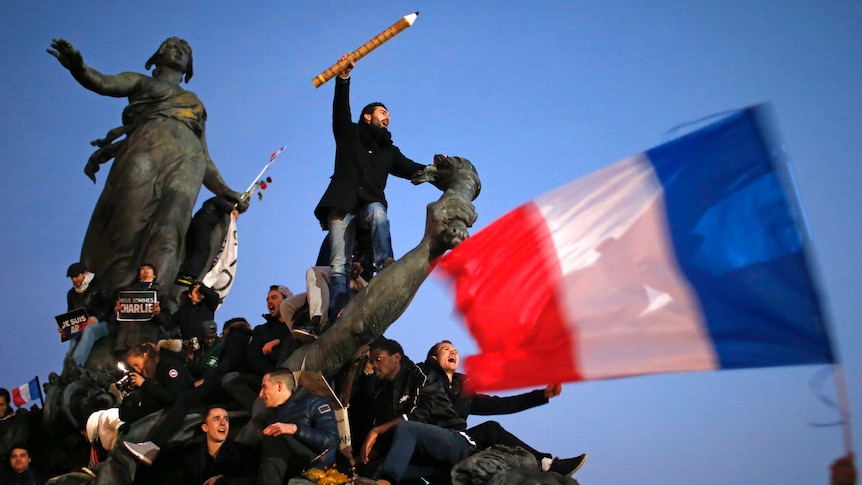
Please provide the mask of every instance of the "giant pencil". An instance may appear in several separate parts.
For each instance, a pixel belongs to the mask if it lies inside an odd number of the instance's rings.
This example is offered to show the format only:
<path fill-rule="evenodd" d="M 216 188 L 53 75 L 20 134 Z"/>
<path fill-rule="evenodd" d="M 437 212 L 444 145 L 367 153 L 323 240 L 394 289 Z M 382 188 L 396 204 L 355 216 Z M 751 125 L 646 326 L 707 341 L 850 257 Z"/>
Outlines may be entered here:
<path fill-rule="evenodd" d="M 349 63 L 357 61 L 407 28 L 411 26 L 418 16 L 419 11 L 405 16 L 376 36 L 354 51 L 348 54 L 346 59 L 338 62 L 316 76 L 311 80 L 315 87 L 319 87 L 342 71 Z"/>

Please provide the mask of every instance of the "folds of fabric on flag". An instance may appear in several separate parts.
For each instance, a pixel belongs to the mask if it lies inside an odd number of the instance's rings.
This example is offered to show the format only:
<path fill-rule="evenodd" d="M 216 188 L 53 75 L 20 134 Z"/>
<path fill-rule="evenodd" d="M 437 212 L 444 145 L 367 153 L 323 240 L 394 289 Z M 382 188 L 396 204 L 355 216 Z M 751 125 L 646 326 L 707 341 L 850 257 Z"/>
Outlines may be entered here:
<path fill-rule="evenodd" d="M 210 270 L 203 276 L 202 280 L 203 284 L 213 289 L 219 294 L 220 300 L 220 306 L 225 299 L 231 288 L 235 278 L 238 253 L 238 241 L 236 224 L 236 220 L 231 216 L 224 240 L 221 247 Z"/>
<path fill-rule="evenodd" d="M 709 126 L 584 177 L 521 206 L 497 220 L 441 258 L 438 265 L 454 282 L 456 304 L 478 345 L 479 353 L 466 359 L 466 369 L 476 390 L 513 389 L 555 382 L 600 379 L 656 373 L 834 362 L 818 294 L 806 258 L 806 238 L 796 200 L 783 189 L 783 178 L 766 134 L 760 107 L 739 111 Z"/>
<path fill-rule="evenodd" d="M 20 386 L 12 390 L 12 400 L 15 406 L 19 408 L 31 401 L 39 399 L 40 395 L 38 382 L 38 378 L 35 377 L 27 383 Z"/>

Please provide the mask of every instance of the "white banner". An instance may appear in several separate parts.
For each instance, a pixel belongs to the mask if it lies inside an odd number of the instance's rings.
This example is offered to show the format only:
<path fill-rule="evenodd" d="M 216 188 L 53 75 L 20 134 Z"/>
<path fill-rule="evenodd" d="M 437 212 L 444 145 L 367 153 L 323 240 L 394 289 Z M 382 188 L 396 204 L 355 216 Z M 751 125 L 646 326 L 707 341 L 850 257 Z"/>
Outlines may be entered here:
<path fill-rule="evenodd" d="M 210 271 L 206 273 L 202 279 L 203 284 L 213 289 L 219 294 L 220 300 L 220 304 L 223 303 L 234 281 L 236 269 L 238 251 L 237 244 L 238 241 L 237 236 L 236 219 L 231 217 L 224 241 Z"/>

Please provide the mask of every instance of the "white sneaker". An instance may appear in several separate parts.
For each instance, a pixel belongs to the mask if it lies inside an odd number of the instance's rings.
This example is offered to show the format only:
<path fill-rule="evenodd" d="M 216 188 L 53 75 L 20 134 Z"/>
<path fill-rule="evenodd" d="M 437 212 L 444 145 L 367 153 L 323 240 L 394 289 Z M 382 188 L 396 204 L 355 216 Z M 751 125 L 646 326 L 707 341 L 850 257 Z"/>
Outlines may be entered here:
<path fill-rule="evenodd" d="M 147 465 L 151 465 L 158 455 L 160 450 L 160 448 L 152 442 L 148 441 L 140 443 L 135 443 L 124 441 L 123 444 L 126 449 L 135 457 Z"/>

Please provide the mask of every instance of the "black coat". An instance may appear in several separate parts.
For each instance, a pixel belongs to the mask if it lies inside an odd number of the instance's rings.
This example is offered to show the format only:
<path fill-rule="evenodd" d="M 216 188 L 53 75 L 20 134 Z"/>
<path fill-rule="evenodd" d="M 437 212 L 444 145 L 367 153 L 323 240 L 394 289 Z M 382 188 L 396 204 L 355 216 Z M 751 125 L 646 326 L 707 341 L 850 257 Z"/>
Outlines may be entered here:
<path fill-rule="evenodd" d="M 197 304 L 193 304 L 185 291 L 182 302 L 177 310 L 172 314 L 170 324 L 165 330 L 172 334 L 178 330 L 180 335 L 183 340 L 189 340 L 196 336 L 202 347 L 205 335 L 201 325 L 203 321 L 213 320 L 215 312 L 218 307 L 220 300 L 218 293 L 214 290 L 202 284 L 199 289 L 199 293 L 203 296 L 203 300 Z"/>
<path fill-rule="evenodd" d="M 230 214 L 235 204 L 220 196 L 216 196 L 206 200 L 195 214 L 192 220 L 205 227 L 211 228 L 217 224 L 225 215 Z"/>
<path fill-rule="evenodd" d="M 241 327 L 231 329 L 226 339 L 224 339 L 224 346 L 220 355 L 217 369 L 215 375 L 222 376 L 230 372 L 237 372 L 249 370 L 247 359 L 248 348 L 252 337 L 252 330 Z"/>
<path fill-rule="evenodd" d="M 107 288 L 95 274 L 84 293 L 77 293 L 73 287 L 67 292 L 67 311 L 71 311 L 79 308 L 85 308 L 89 316 L 94 317 L 99 321 L 107 321 L 114 307 L 115 302 Z"/>
<path fill-rule="evenodd" d="M 45 480 L 34 470 L 31 468 L 28 469 L 19 474 L 19 473 L 10 470 L 8 476 L 0 475 L 0 485 L 41 485 L 45 483 Z"/>
<path fill-rule="evenodd" d="M 374 398 L 376 415 L 374 424 L 379 425 L 399 417 L 409 421 L 415 421 L 461 431 L 466 430 L 466 419 L 460 416 L 455 410 L 446 392 L 440 382 L 430 378 L 422 367 L 416 365 L 405 356 L 402 356 L 401 368 L 392 383 L 381 379 Z"/>
<path fill-rule="evenodd" d="M 165 407 L 175 402 L 179 394 L 193 386 L 194 381 L 187 369 L 183 358 L 180 354 L 162 349 L 160 353 L 159 361 L 156 367 L 156 375 L 152 378 L 145 379 L 140 390 L 148 397 L 157 401 Z"/>
<path fill-rule="evenodd" d="M 194 485 L 200 485 L 209 478 L 221 475 L 222 477 L 215 482 L 219 485 L 230 483 L 233 478 L 253 476 L 256 470 L 257 458 L 253 450 L 229 438 L 220 447 L 215 457 L 210 456 L 207 447 L 206 441 L 185 458 L 182 465 L 183 469 L 183 484 Z"/>
<path fill-rule="evenodd" d="M 133 391 L 122 401 L 119 411 L 120 418 L 126 422 L 133 422 L 151 413 L 171 406 L 182 392 L 193 387 L 194 381 L 185 364 L 184 358 L 178 353 L 162 349 L 159 354 L 159 361 L 156 368 L 154 377 L 145 379 L 141 387 Z"/>
<path fill-rule="evenodd" d="M 414 162 L 402 154 L 398 147 L 389 142 L 382 142 L 372 133 L 374 129 L 366 122 L 353 123 L 349 103 L 349 81 L 336 77 L 332 124 L 336 145 L 335 166 L 329 185 L 314 212 L 322 227 L 327 230 L 330 211 L 335 210 L 346 213 L 354 213 L 359 205 L 374 202 L 387 203 L 384 193 L 389 173 L 408 180 L 426 167 Z"/>
<path fill-rule="evenodd" d="M 419 364 L 435 382 L 440 382 L 445 389 L 458 415 L 466 420 L 469 414 L 482 415 L 484 416 L 510 414 L 548 403 L 548 399 L 544 394 L 544 390 L 536 390 L 521 394 L 503 397 L 483 394 L 473 394 L 465 392 L 468 379 L 466 375 L 455 372 L 450 383 L 436 359 L 428 358 L 424 363 Z"/>
<path fill-rule="evenodd" d="M 263 314 L 266 322 L 257 326 L 253 330 L 252 337 L 248 345 L 247 361 L 248 369 L 262 376 L 276 369 L 292 353 L 296 346 L 295 341 L 288 326 L 274 318 L 269 314 Z M 280 339 L 280 345 L 275 347 L 271 353 L 263 354 L 263 348 L 265 344 L 275 339 Z"/>
<path fill-rule="evenodd" d="M 114 303 L 119 299 L 119 293 L 123 291 L 146 291 L 151 290 L 156 292 L 156 298 L 160 305 L 160 310 L 159 314 L 154 316 L 146 323 L 164 328 L 168 326 L 171 320 L 171 314 L 167 308 L 167 291 L 163 291 L 159 282 L 155 280 L 151 282 L 144 282 L 138 281 L 129 286 L 118 291 L 115 296 Z M 132 322 L 137 326 L 145 322 Z M 111 309 L 113 311 L 113 304 Z"/>

